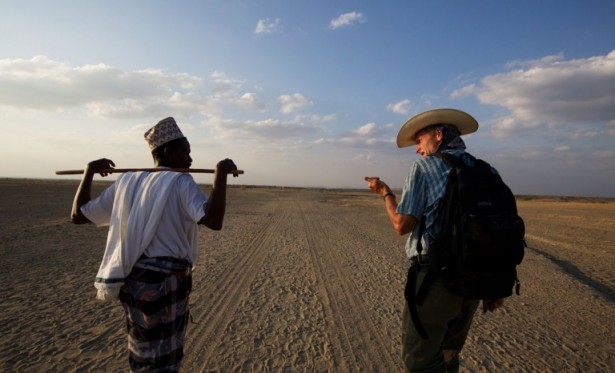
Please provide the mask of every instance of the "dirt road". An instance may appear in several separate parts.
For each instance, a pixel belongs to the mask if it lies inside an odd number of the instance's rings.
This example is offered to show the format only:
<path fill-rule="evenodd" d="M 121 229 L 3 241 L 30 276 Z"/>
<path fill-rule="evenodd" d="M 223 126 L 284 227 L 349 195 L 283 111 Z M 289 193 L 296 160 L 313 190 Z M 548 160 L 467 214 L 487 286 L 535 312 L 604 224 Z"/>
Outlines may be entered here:
<path fill-rule="evenodd" d="M 193 323 L 189 327 L 183 371 L 330 371 L 343 372 L 372 371 L 385 372 L 402 371 L 399 349 L 406 261 L 403 249 L 405 238 L 396 236 L 386 220 L 382 199 L 366 192 L 333 190 L 231 187 L 224 230 L 219 232 L 200 229 L 201 256 L 194 277 L 194 290 L 191 296 Z M 39 182 L 0 179 L 2 200 L 0 264 L 1 268 L 0 369 L 4 371 L 122 371 L 127 367 L 121 306 L 96 302 L 93 281 L 103 250 L 106 231 L 92 226 L 74 226 L 66 222 L 76 182 Z M 502 312 L 478 316 L 461 359 L 465 371 L 482 372 L 505 371 L 605 372 L 615 370 L 615 203 L 532 201 L 519 201 L 520 211 L 527 224 L 529 248 L 520 271 L 522 295 L 510 298 Z"/>

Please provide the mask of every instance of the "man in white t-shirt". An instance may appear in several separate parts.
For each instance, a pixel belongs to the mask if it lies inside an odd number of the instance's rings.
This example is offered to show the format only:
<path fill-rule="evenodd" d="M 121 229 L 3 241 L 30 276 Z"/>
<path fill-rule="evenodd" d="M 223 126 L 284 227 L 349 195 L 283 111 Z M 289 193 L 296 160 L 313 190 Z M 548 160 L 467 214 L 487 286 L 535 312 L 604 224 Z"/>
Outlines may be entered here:
<path fill-rule="evenodd" d="M 224 159 L 217 164 L 212 191 L 209 198 L 203 193 L 190 174 L 172 171 L 124 173 L 95 199 L 91 198 L 92 179 L 95 174 L 108 175 L 104 170 L 115 167 L 113 161 L 104 158 L 88 163 L 72 206 L 71 221 L 76 224 L 93 223 L 99 226 L 110 226 L 104 255 L 95 283 L 98 298 L 104 300 L 119 299 L 126 310 L 130 371 L 178 371 L 181 363 L 186 329 L 189 318 L 188 300 L 192 285 L 191 271 L 198 258 L 197 236 L 199 223 L 217 231 L 222 228 L 226 203 L 227 175 L 238 169 L 232 160 Z M 161 121 L 145 133 L 145 139 L 151 151 L 156 168 L 189 168 L 191 164 L 190 145 L 172 117 Z"/>

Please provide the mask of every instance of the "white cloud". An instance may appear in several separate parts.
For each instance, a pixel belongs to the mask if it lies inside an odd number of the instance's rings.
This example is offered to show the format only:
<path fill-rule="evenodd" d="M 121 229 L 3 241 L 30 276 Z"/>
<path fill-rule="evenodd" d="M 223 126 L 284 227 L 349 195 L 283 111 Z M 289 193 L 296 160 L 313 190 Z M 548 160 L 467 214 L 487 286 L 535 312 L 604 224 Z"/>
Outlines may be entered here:
<path fill-rule="evenodd" d="M 451 97 L 451 98 L 455 99 L 467 96 L 473 95 L 477 90 L 476 84 L 469 84 L 452 92 Z"/>
<path fill-rule="evenodd" d="M 602 159 L 614 159 L 615 157 L 615 150 L 609 149 L 607 150 L 602 150 L 594 152 L 593 155 L 595 158 Z"/>
<path fill-rule="evenodd" d="M 278 18 L 271 20 L 268 18 L 264 18 L 266 19 L 262 19 L 258 20 L 254 33 L 257 34 L 266 34 L 273 33 L 278 31 L 278 27 L 280 23 L 280 19 Z"/>
<path fill-rule="evenodd" d="M 384 149 L 395 149 L 390 145 L 393 142 L 392 137 L 393 124 L 382 125 L 378 125 L 375 123 L 371 122 L 360 126 L 354 130 L 343 134 L 338 138 L 330 141 L 335 144 L 350 147 L 375 147 Z"/>
<path fill-rule="evenodd" d="M 285 113 L 291 113 L 296 111 L 304 107 L 312 104 L 312 102 L 300 93 L 295 93 L 291 95 L 282 95 L 278 97 L 278 101 L 281 105 L 280 112 Z"/>
<path fill-rule="evenodd" d="M 125 71 L 102 64 L 74 66 L 64 62 L 55 61 L 43 56 L 38 56 L 28 60 L 18 59 L 0 59 L 0 107 L 7 109 L 22 110 L 26 109 L 38 112 L 61 112 L 72 111 L 85 113 L 91 117 L 102 118 L 127 119 L 161 117 L 170 115 L 189 117 L 196 115 L 222 115 L 227 108 L 237 109 L 241 112 L 261 112 L 267 109 L 267 102 L 259 96 L 259 89 L 247 91 L 243 88 L 245 81 L 231 78 L 222 72 L 216 70 L 206 79 L 184 73 L 170 74 L 158 69 L 145 69 L 134 71 Z M 293 105 L 300 105 L 297 98 Z"/>
<path fill-rule="evenodd" d="M 560 61 L 564 61 L 565 57 L 563 53 L 558 53 L 560 54 L 546 56 L 540 59 L 523 61 L 524 60 L 517 60 L 506 63 L 505 67 L 511 69 L 517 67 L 525 67 L 530 68 L 540 66 L 547 66 Z"/>
<path fill-rule="evenodd" d="M 359 22 L 366 22 L 366 17 L 361 13 L 353 11 L 353 12 L 346 13 L 342 14 L 337 18 L 330 21 L 329 26 L 331 29 L 335 29 L 353 24 Z"/>
<path fill-rule="evenodd" d="M 246 92 L 242 89 L 246 81 L 230 78 L 224 73 L 216 70 L 211 76 L 211 92 L 206 96 L 201 98 L 200 106 L 205 109 L 216 113 L 220 113 L 224 107 L 229 106 L 246 110 L 261 111 L 266 108 L 266 104 L 256 92 Z"/>
<path fill-rule="evenodd" d="M 246 92 L 238 98 L 234 103 L 239 107 L 246 109 L 263 110 L 265 105 L 261 100 L 256 93 L 250 92 Z"/>
<path fill-rule="evenodd" d="M 351 151 L 353 159 L 357 157 L 362 158 L 368 154 L 371 160 L 372 157 L 380 159 L 386 158 L 390 161 L 393 157 L 398 158 L 400 154 L 395 147 L 393 133 L 395 129 L 392 124 L 381 125 L 371 122 L 362 125 L 352 130 L 340 134 L 321 138 L 311 141 L 310 145 L 321 147 L 322 151 L 335 152 Z M 368 152 L 357 155 L 357 151 L 364 152 Z"/>
<path fill-rule="evenodd" d="M 608 123 L 615 119 L 615 50 L 606 55 L 580 59 L 564 60 L 563 55 L 549 56 L 538 60 L 525 62 L 513 62 L 513 66 L 523 66 L 523 68 L 504 73 L 487 76 L 481 79 L 480 83 L 467 85 L 453 92 L 451 98 L 457 98 L 470 95 L 476 96 L 482 103 L 504 107 L 511 112 L 512 118 L 506 123 L 499 125 L 499 130 L 505 130 L 509 133 L 530 126 L 543 126 L 548 128 L 580 126 L 588 131 L 606 131 Z"/>
<path fill-rule="evenodd" d="M 83 106 L 98 107 L 105 103 L 123 103 L 122 106 L 143 107 L 156 98 L 164 97 L 168 99 L 177 91 L 192 90 L 203 85 L 202 79 L 186 74 L 166 74 L 159 70 L 149 69 L 134 71 L 123 71 L 103 64 L 78 66 L 74 67 L 62 62 L 54 61 L 43 56 L 38 56 L 28 60 L 18 59 L 8 59 L 0 60 L 0 95 L 0 106 L 41 110 L 58 110 Z"/>
<path fill-rule="evenodd" d="M 364 136 L 372 134 L 376 131 L 376 124 L 374 123 L 368 123 L 358 128 L 356 131 L 357 134 Z"/>
<path fill-rule="evenodd" d="M 523 135 L 530 131 L 534 130 L 540 126 L 539 123 L 532 121 L 525 121 L 513 115 L 509 115 L 505 116 L 501 116 L 482 123 L 483 124 L 490 129 L 492 135 L 496 138 L 505 138 L 515 134 L 519 136 Z"/>
<path fill-rule="evenodd" d="M 258 138 L 266 138 L 270 140 L 278 140 L 296 137 L 302 137 L 319 133 L 324 130 L 319 126 L 294 120 L 283 120 L 275 118 L 268 118 L 260 120 L 239 120 L 227 119 L 216 117 L 207 121 L 207 125 L 213 129 L 216 136 L 223 138 L 243 139 L 248 140 Z"/>
<path fill-rule="evenodd" d="M 214 71 L 211 75 L 213 85 L 212 89 L 212 93 L 216 95 L 225 96 L 230 94 L 234 94 L 238 90 L 239 90 L 244 83 L 244 81 L 240 80 L 232 79 L 228 77 L 224 73 L 219 71 Z"/>
<path fill-rule="evenodd" d="M 410 108 L 411 101 L 409 99 L 405 99 L 398 102 L 387 105 L 387 109 L 392 112 L 398 114 L 404 115 L 408 115 Z"/>
<path fill-rule="evenodd" d="M 311 121 L 315 123 L 322 123 L 331 122 L 335 120 L 336 120 L 337 117 L 336 114 L 328 114 L 326 115 L 312 115 L 311 117 Z"/>

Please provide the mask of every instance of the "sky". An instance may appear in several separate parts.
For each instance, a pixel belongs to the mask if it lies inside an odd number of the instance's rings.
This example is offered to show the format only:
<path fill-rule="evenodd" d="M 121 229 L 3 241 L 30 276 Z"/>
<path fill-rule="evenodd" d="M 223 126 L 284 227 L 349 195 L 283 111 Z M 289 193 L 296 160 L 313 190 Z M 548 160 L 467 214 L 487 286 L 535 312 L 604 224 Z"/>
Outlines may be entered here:
<path fill-rule="evenodd" d="M 213 168 L 220 159 L 231 158 L 245 174 L 229 182 L 235 184 L 338 188 L 366 188 L 363 176 L 379 176 L 393 188 L 401 188 L 412 162 L 419 158 L 413 147 L 398 149 L 395 142 L 399 128 L 410 116 L 435 108 L 455 108 L 472 114 L 480 124 L 478 132 L 463 137 L 469 152 L 495 166 L 515 194 L 602 197 L 615 196 L 615 0 L 545 0 L 487 1 L 469 0 L 391 1 L 269 0 L 165 1 L 157 0 L 59 1 L 0 0 L 0 159 L 0 178 L 80 178 L 54 175 L 56 170 L 82 169 L 87 162 L 105 157 L 113 160 L 118 168 L 151 167 L 153 163 L 142 133 L 165 117 L 173 116 L 192 145 L 193 168 Z M 194 175 L 197 182 L 210 183 L 211 175 Z"/>

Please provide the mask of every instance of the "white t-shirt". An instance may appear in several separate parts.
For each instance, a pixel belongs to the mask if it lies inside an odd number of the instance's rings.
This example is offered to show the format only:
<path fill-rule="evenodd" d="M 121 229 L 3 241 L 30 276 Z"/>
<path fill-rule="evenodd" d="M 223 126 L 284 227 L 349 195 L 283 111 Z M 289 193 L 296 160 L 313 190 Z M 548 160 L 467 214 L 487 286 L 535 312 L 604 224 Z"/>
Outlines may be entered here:
<path fill-rule="evenodd" d="M 167 256 L 186 259 L 194 264 L 198 257 L 198 221 L 205 216 L 204 207 L 207 201 L 207 197 L 189 174 L 181 174 L 175 179 L 175 183 L 171 188 L 158 226 L 151 241 L 146 247 L 144 254 L 149 257 L 156 257 Z M 101 195 L 82 206 L 81 210 L 88 219 L 99 226 L 108 225 L 112 214 L 113 204 L 117 186 L 117 182 L 101 193 Z"/>

